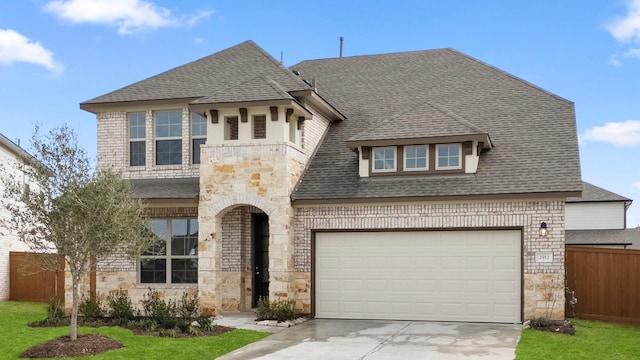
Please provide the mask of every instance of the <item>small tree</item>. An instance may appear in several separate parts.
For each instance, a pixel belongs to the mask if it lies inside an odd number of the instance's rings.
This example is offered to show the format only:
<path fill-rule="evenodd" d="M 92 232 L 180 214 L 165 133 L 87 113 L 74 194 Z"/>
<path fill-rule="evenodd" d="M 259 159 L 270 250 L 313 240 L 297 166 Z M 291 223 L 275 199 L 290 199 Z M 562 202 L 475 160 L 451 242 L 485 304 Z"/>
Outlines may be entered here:
<path fill-rule="evenodd" d="M 106 170 L 94 172 L 84 150 L 78 147 L 77 138 L 72 130 L 66 126 L 52 130 L 46 137 L 41 139 L 36 128 L 32 141 L 34 158 L 24 158 L 24 169 L 30 180 L 26 185 L 21 176 L 9 175 L 2 178 L 6 193 L 0 202 L 11 213 L 11 219 L 0 220 L 2 226 L 18 235 L 19 239 L 29 245 L 31 250 L 38 253 L 55 252 L 65 257 L 71 276 L 73 293 L 70 333 L 71 340 L 77 339 L 77 322 L 79 298 L 79 287 L 82 277 L 90 272 L 92 263 L 96 261 L 106 261 L 114 255 L 124 254 L 135 259 L 155 241 L 144 216 L 144 204 L 130 197 L 130 186 L 119 174 Z M 58 264 L 42 263 L 43 267 L 50 268 Z"/>

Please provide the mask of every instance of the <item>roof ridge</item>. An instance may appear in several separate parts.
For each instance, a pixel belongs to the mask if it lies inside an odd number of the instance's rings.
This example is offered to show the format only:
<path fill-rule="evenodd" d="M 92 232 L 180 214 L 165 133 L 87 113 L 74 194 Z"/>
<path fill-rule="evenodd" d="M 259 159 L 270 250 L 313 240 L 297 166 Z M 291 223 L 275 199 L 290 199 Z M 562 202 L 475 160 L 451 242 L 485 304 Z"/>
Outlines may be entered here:
<path fill-rule="evenodd" d="M 280 67 L 284 72 L 288 73 L 290 77 L 294 78 L 296 81 L 302 85 L 308 86 L 308 84 L 302 80 L 299 76 L 294 74 L 290 69 L 286 67 L 280 62 L 275 59 L 272 55 L 268 53 L 261 47 L 251 40 L 248 40 L 241 44 L 247 43 L 252 45 L 258 50 L 259 50 L 262 55 L 270 61 Z"/>
<path fill-rule="evenodd" d="M 404 54 L 412 54 L 452 50 L 454 50 L 450 48 L 437 48 L 433 49 L 427 49 L 417 50 L 401 51 L 391 52 L 379 54 L 369 54 L 357 55 L 338 57 L 332 57 L 304 60 L 300 62 L 290 66 L 289 68 L 295 67 L 305 63 L 319 61 L 335 60 L 348 59 L 365 58 L 374 57 L 379 57 L 395 55 Z"/>
<path fill-rule="evenodd" d="M 453 52 L 462 56 L 469 60 L 480 64 L 485 66 L 494 71 L 507 76 L 525 85 L 540 91 L 567 103 L 573 104 L 575 103 L 565 98 L 534 84 L 525 80 L 524 79 L 494 66 L 462 52 L 452 48 L 448 48 L 449 51 Z"/>

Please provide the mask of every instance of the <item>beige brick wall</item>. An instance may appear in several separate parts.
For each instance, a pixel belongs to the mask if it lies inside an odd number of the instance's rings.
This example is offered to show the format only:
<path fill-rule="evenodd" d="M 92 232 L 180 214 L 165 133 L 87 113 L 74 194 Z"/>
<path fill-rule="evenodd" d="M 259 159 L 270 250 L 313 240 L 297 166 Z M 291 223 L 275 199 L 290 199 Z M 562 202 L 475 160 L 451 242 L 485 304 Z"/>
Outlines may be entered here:
<path fill-rule="evenodd" d="M 539 276 L 544 275 L 559 278 L 564 276 L 564 199 L 544 200 L 531 200 L 444 202 L 432 202 L 391 204 L 316 206 L 299 206 L 295 208 L 295 270 L 299 272 L 311 273 L 311 246 L 312 230 L 381 229 L 433 229 L 454 228 L 458 229 L 509 228 L 522 229 L 523 237 L 523 274 L 524 318 L 530 318 L 545 312 L 548 304 L 542 300 L 544 291 Z M 554 317 L 562 318 L 564 314 L 564 296 L 560 297 L 555 303 Z M 539 252 L 552 253 L 553 261 L 549 263 L 536 262 L 535 255 Z M 562 291 L 564 286 L 562 281 L 546 281 L 544 285 L 554 287 L 556 292 Z M 544 221 L 549 225 L 549 236 L 539 237 L 540 224 Z M 295 298 L 307 302 L 307 294 L 294 294 Z"/>
<path fill-rule="evenodd" d="M 136 109 L 130 112 L 145 112 L 146 116 L 145 138 L 146 152 L 145 166 L 129 166 L 129 132 L 127 111 L 109 112 L 102 112 L 97 115 L 98 122 L 98 167 L 109 167 L 122 172 L 124 178 L 176 178 L 199 177 L 199 164 L 191 165 L 190 114 L 187 107 L 176 107 L 171 110 L 181 109 L 182 113 L 182 163 L 178 165 L 169 165 L 155 166 L 155 157 L 154 114 L 152 109 Z"/>

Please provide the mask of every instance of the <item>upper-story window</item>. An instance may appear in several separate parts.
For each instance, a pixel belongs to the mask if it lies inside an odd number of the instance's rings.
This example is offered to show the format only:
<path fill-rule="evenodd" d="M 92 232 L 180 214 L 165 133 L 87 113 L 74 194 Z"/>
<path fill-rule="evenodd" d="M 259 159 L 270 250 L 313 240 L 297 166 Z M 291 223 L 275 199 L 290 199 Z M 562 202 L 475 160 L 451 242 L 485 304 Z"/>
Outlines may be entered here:
<path fill-rule="evenodd" d="M 206 140 L 207 130 L 207 124 L 206 119 L 207 118 L 195 113 L 191 113 L 191 128 L 192 150 L 192 164 L 200 164 L 200 145 L 205 144 Z"/>
<path fill-rule="evenodd" d="M 145 139 L 146 130 L 145 119 L 145 112 L 128 113 L 129 123 L 129 166 L 145 166 L 145 148 L 146 144 Z"/>
<path fill-rule="evenodd" d="M 451 169 L 461 169 L 461 144 L 438 144 L 436 147 L 437 156 L 436 163 L 436 169 L 440 170 Z"/>
<path fill-rule="evenodd" d="M 266 115 L 253 115 L 252 117 L 253 133 L 253 139 L 266 139 Z"/>
<path fill-rule="evenodd" d="M 372 172 L 387 172 L 396 171 L 396 147 L 377 147 L 373 149 L 373 163 Z"/>
<path fill-rule="evenodd" d="M 418 146 L 404 146 L 404 171 L 413 171 L 428 170 L 428 145 L 422 145 Z"/>
<path fill-rule="evenodd" d="M 156 165 L 169 165 L 182 163 L 182 111 L 157 111 L 155 114 L 156 163 Z"/>

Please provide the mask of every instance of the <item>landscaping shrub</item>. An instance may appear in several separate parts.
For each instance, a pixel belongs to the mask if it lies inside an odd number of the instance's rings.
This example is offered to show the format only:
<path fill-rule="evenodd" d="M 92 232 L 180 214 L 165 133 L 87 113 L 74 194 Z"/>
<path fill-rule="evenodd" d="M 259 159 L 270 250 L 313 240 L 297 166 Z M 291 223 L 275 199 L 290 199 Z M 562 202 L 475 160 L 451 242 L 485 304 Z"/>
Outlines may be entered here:
<path fill-rule="evenodd" d="M 549 325 L 549 322 L 547 318 L 543 317 L 539 317 L 532 320 L 532 325 L 534 328 L 538 328 L 545 327 Z"/>
<path fill-rule="evenodd" d="M 178 309 L 177 307 L 179 317 L 183 319 L 194 320 L 199 314 L 199 298 L 195 295 L 191 295 L 186 292 L 182 295 L 181 301 L 178 304 Z"/>
<path fill-rule="evenodd" d="M 123 293 L 119 293 L 115 294 L 110 294 L 107 298 L 109 309 L 109 316 L 117 323 L 122 324 L 134 319 L 134 312 L 131 301 L 127 295 Z"/>
<path fill-rule="evenodd" d="M 200 326 L 200 330 L 208 332 L 213 330 L 214 326 L 210 317 L 199 316 L 196 320 Z"/>
<path fill-rule="evenodd" d="M 52 321 L 54 321 L 62 319 L 65 315 L 64 309 L 63 308 L 60 302 L 55 298 L 50 298 L 48 302 L 48 307 L 47 320 Z"/>
<path fill-rule="evenodd" d="M 290 320 L 294 319 L 296 315 L 295 308 L 295 301 L 291 300 L 282 300 L 270 302 L 268 298 L 264 297 L 258 298 L 257 316 L 259 320 L 274 320 L 281 321 Z"/>
<path fill-rule="evenodd" d="M 85 321 L 94 321 L 103 318 L 103 312 L 101 300 L 99 297 L 94 294 L 90 294 L 88 298 L 83 295 L 80 304 L 78 305 L 78 309 L 79 313 L 83 316 Z"/>
<path fill-rule="evenodd" d="M 156 290 L 149 288 L 148 293 L 143 295 L 142 305 L 146 316 L 153 320 L 161 327 L 165 329 L 173 329 L 178 324 L 177 315 L 177 305 L 173 300 L 165 301 L 160 298 L 160 293 Z"/>

